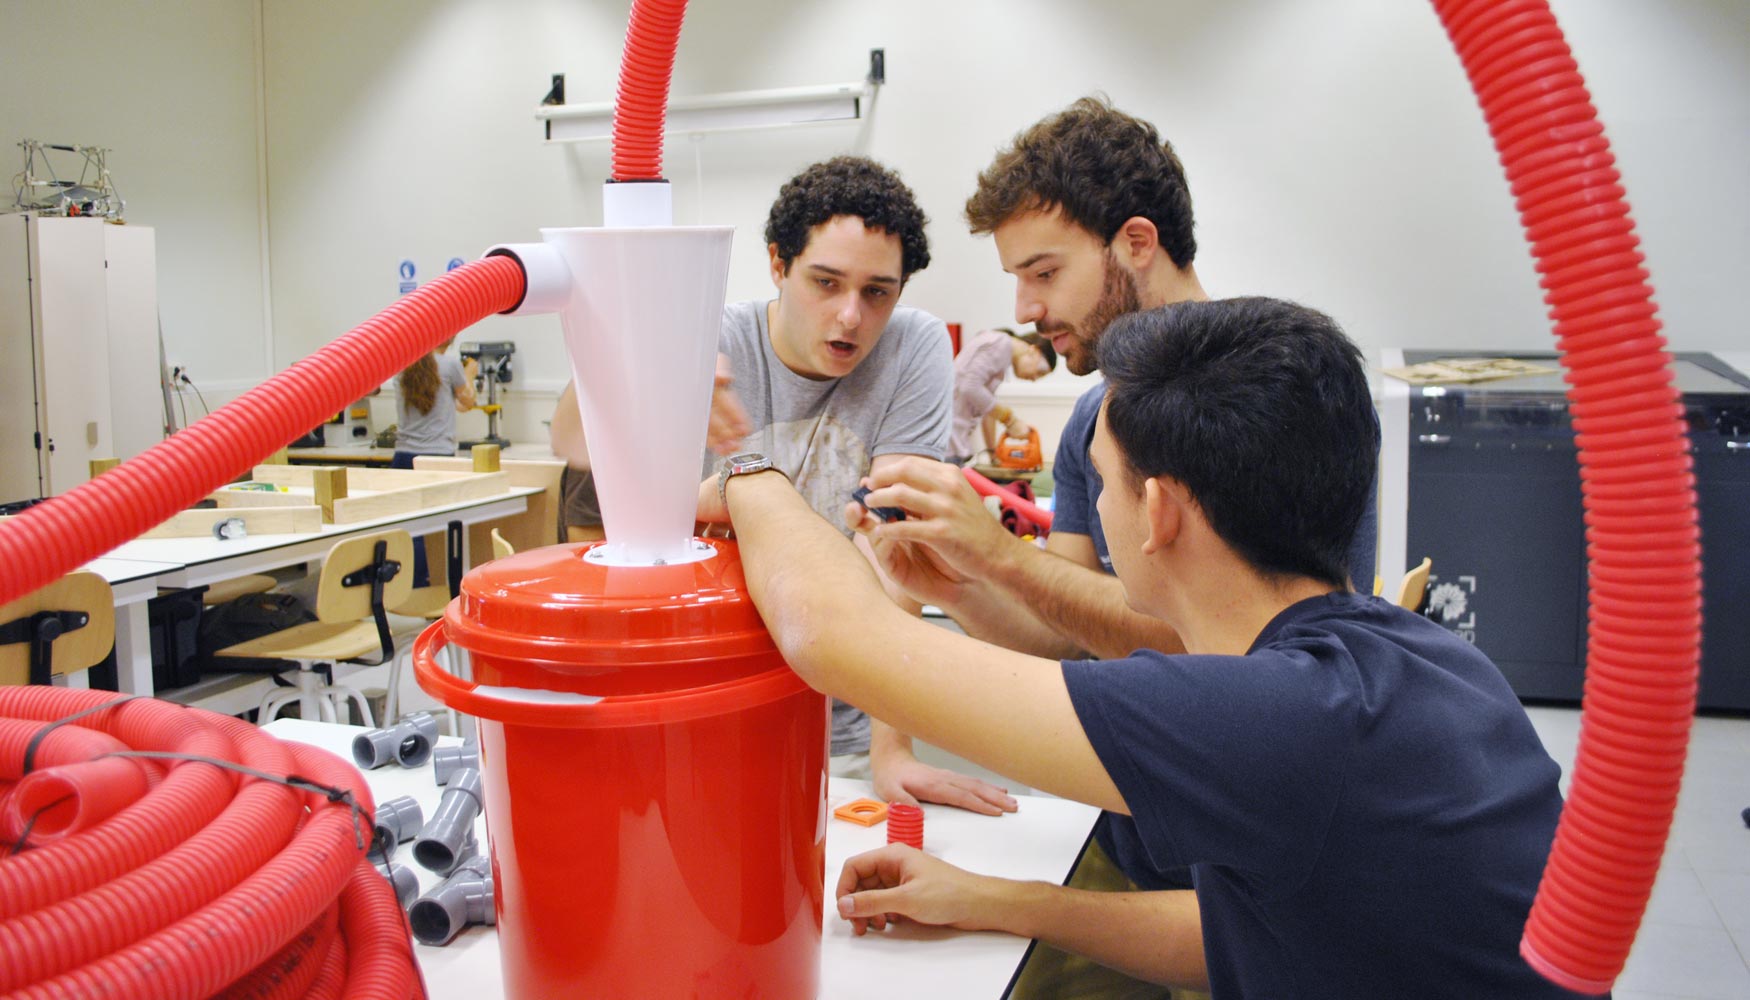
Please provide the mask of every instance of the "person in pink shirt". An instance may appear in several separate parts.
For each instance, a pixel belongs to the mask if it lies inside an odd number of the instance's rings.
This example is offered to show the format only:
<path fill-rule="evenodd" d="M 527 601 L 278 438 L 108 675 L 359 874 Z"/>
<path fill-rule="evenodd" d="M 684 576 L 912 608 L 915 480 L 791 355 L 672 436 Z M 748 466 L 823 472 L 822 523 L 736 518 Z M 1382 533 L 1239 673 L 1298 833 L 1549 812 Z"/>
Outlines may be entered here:
<path fill-rule="evenodd" d="M 1007 437 L 1026 438 L 1030 428 L 994 397 L 998 389 L 1011 370 L 1018 378 L 1033 381 L 1049 373 L 1055 368 L 1056 354 L 1048 340 L 1035 332 L 1020 336 L 1005 327 L 981 331 L 968 341 L 955 358 L 954 403 L 948 461 L 962 465 L 972 460 L 980 451 L 993 449 L 997 442 L 997 426 L 1002 424 Z"/>

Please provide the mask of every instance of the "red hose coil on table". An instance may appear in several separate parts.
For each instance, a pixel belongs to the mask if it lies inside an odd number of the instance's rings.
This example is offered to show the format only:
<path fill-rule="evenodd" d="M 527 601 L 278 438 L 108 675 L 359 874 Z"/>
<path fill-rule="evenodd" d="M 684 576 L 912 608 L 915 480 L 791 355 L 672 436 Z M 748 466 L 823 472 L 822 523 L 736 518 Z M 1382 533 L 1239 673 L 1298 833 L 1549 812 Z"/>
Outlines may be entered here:
<path fill-rule="evenodd" d="M 687 0 L 634 0 L 629 18 L 614 109 L 612 148 L 612 179 L 617 182 L 660 179 L 664 122 L 674 60 Z"/>
<path fill-rule="evenodd" d="M 1521 945 L 1523 958 L 1551 981 L 1579 992 L 1604 993 L 1621 972 L 1651 892 L 1675 808 L 1694 709 L 1699 669 L 1701 591 L 1698 526 L 1689 447 L 1648 278 L 1614 160 L 1577 66 L 1545 0 L 1433 0 L 1481 104 L 1531 245 L 1567 376 L 1581 475 L 1589 564 L 1589 639 L 1581 734 L 1571 790 Z"/>
<path fill-rule="evenodd" d="M 336 952 L 344 956 L 346 995 L 396 1000 L 423 996 L 406 928 L 389 883 L 364 860 L 373 805 L 368 788 L 352 765 L 317 748 L 283 743 L 240 720 L 149 699 L 126 699 L 49 732 L 34 763 L 47 764 L 55 755 L 109 747 L 111 740 L 62 735 L 84 731 L 114 738 L 129 749 L 193 754 L 278 775 L 296 775 L 349 793 L 356 806 L 200 761 L 173 761 L 157 786 L 109 819 L 43 848 L 0 857 L 0 955 L 0 995 L 9 1000 L 73 996 L 161 1000 L 174 998 L 298 996 L 316 988 Z M 16 734 L 117 699 L 112 693 L 40 687 L 0 688 L 0 773 L 22 773 L 26 748 Z M 209 817 L 189 826 L 184 815 Z M 217 785 L 190 777 L 221 777 Z"/>

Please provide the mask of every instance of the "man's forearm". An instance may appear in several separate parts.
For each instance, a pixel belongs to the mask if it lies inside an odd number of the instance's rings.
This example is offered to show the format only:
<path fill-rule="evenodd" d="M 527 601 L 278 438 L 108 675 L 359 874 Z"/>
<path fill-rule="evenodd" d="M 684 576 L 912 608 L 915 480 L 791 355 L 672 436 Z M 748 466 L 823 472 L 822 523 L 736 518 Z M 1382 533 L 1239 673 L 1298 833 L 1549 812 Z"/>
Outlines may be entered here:
<path fill-rule="evenodd" d="M 1160 620 L 1134 612 L 1128 605 L 1123 586 L 1115 576 L 1083 567 L 1069 560 L 1029 546 L 1007 546 L 1003 557 L 995 562 L 989 583 L 1064 639 L 1066 645 L 1103 658 L 1118 658 L 1142 648 L 1181 653 L 1185 647 L 1175 631 Z M 988 612 L 974 606 L 968 613 L 973 618 Z M 987 596 L 983 600 L 988 608 L 993 600 Z"/>
<path fill-rule="evenodd" d="M 1041 882 L 994 880 L 996 896 L 991 912 L 999 914 L 1000 929 L 1024 937 L 1035 938 L 1147 982 L 1207 990 L 1208 978 L 1203 948 L 1199 908 L 1194 891 L 1109 892 L 1080 890 Z"/>
<path fill-rule="evenodd" d="M 1006 591 L 986 581 L 971 581 L 961 588 L 961 598 L 943 609 L 969 636 L 1024 653 L 1056 659 L 1077 659 L 1086 655 L 1085 651 L 1047 625 L 1039 615 Z"/>

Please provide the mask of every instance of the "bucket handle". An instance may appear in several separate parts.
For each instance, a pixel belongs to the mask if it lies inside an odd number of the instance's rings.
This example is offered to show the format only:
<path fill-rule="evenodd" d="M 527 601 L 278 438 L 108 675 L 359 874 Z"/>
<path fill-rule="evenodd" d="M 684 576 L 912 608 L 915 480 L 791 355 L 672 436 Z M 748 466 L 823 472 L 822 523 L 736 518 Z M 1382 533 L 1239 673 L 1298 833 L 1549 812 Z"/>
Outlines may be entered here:
<path fill-rule="evenodd" d="M 438 619 L 421 632 L 413 644 L 414 672 L 420 687 L 447 706 L 470 715 L 502 723 L 550 728 L 601 728 L 673 723 L 736 711 L 809 690 L 806 684 L 786 666 L 756 676 L 681 692 L 665 692 L 646 695 L 600 697 L 580 693 L 481 684 L 459 678 L 436 661 L 436 653 L 448 645 L 444 619 Z"/>

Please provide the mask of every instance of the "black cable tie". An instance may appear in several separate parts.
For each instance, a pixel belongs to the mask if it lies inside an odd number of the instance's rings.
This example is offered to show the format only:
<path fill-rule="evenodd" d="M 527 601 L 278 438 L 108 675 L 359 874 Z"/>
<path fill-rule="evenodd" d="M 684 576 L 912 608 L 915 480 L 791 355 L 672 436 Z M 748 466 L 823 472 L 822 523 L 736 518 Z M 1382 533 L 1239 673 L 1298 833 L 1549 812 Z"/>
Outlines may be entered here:
<path fill-rule="evenodd" d="M 34 769 L 35 756 L 42 743 L 51 732 L 62 726 L 84 717 L 144 696 L 140 695 L 128 695 L 109 700 L 53 721 L 46 724 L 34 734 L 24 751 L 20 778 L 30 774 Z"/>

